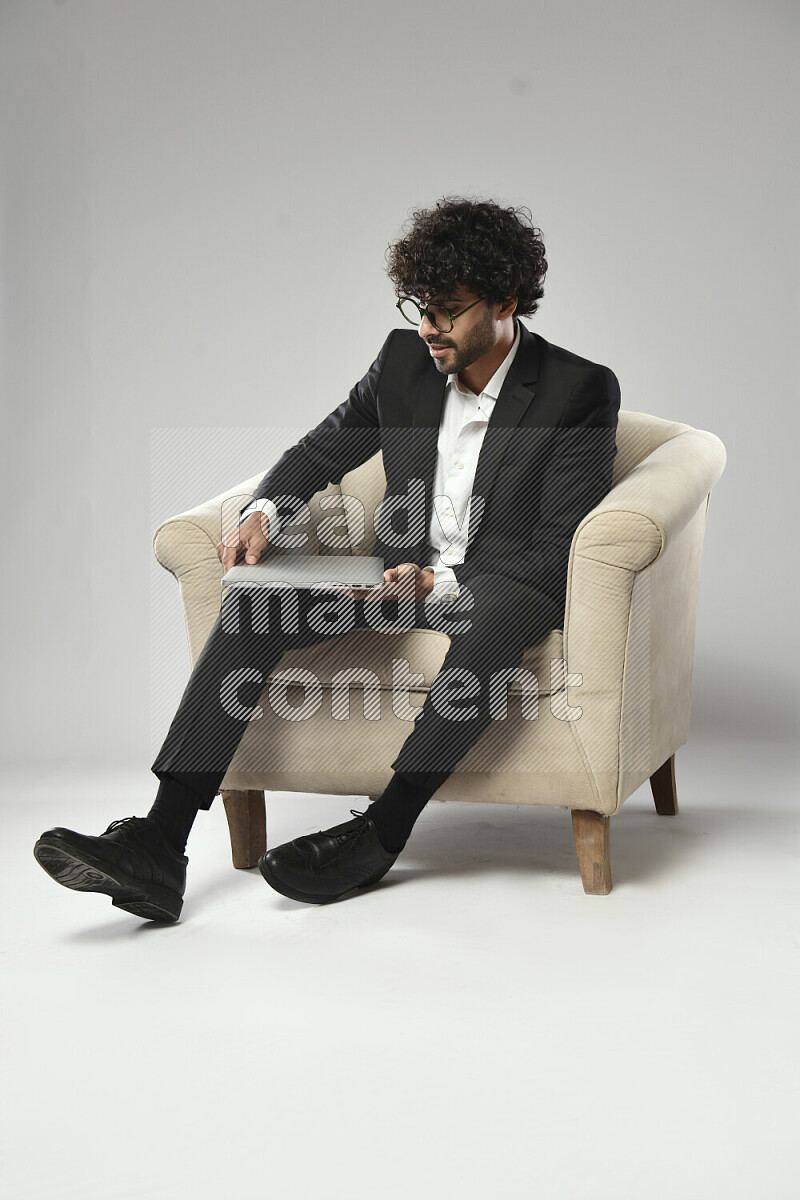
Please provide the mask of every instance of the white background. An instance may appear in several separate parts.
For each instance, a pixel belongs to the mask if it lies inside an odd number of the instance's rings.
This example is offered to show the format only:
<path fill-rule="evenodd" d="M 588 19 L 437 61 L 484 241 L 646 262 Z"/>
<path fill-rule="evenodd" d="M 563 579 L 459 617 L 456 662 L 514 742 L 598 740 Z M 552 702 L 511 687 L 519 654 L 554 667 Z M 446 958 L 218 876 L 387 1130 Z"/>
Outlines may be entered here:
<path fill-rule="evenodd" d="M 154 756 L 149 675 L 151 582 L 173 619 L 175 703 L 190 671 L 176 586 L 152 558 L 151 535 L 158 522 L 268 468 L 283 449 L 340 403 L 369 366 L 398 316 L 383 254 L 414 209 L 456 192 L 528 208 L 545 237 L 549 267 L 541 310 L 525 323 L 551 341 L 613 368 L 621 383 L 623 407 L 690 423 L 722 437 L 729 461 L 710 505 L 698 617 L 693 732 L 769 740 L 790 734 L 796 621 L 792 596 L 796 433 L 794 350 L 797 330 L 796 4 L 767 0 L 575 3 L 266 3 L 208 0 L 5 3 L 2 7 L 3 380 L 7 540 L 5 757 L 15 764 L 140 765 Z M 149 477 L 153 431 L 202 427 L 203 454 L 177 451 L 171 488 Z"/>
<path fill-rule="evenodd" d="M 359 1196 L 591 1200 L 787 1200 L 797 1193 L 796 473 L 798 5 L 787 0 L 260 2 L 237 0 L 9 0 L 0 4 L 3 482 L 6 511 L 0 869 L 3 939 L 4 1193 L 18 1200 L 210 1200 L 254 1193 L 294 1200 Z M 157 523 L 269 468 L 281 451 L 343 400 L 399 320 L 382 257 L 412 211 L 451 193 L 528 206 L 548 248 L 544 301 L 529 328 L 616 371 L 624 407 L 713 430 L 727 446 L 728 465 L 711 499 L 702 571 L 690 740 L 678 755 L 679 816 L 657 817 L 646 785 L 611 823 L 612 892 L 603 898 L 582 893 L 568 814 L 551 807 L 429 803 L 387 879 L 357 898 L 321 908 L 283 899 L 253 871 L 232 871 L 221 804 L 200 815 L 190 836 L 187 897 L 180 923 L 161 927 L 54 884 L 30 853 L 39 831 L 58 824 L 97 835 L 111 819 L 148 811 L 156 786 L 148 767 L 190 670 L 177 587 L 151 555 Z M 268 845 L 337 823 L 365 798 L 270 794 Z M 154 698 L 148 668 L 156 646 L 165 668 L 164 690 Z"/>

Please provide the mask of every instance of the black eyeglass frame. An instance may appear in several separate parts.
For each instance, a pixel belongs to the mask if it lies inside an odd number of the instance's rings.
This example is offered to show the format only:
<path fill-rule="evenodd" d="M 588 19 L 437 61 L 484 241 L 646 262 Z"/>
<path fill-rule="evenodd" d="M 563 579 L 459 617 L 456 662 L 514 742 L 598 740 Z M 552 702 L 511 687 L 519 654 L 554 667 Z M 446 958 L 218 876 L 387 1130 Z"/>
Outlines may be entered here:
<path fill-rule="evenodd" d="M 402 309 L 402 304 L 407 300 L 416 307 L 420 315 L 420 322 L 426 316 L 437 331 L 442 332 L 451 332 L 454 320 L 473 307 L 484 298 L 480 297 L 456 313 L 452 313 L 441 305 L 435 306 L 446 314 L 450 321 L 449 329 L 440 330 L 428 307 L 422 308 L 412 296 L 401 296 L 398 300 L 396 306 L 404 317 L 410 324 L 416 324 Z"/>

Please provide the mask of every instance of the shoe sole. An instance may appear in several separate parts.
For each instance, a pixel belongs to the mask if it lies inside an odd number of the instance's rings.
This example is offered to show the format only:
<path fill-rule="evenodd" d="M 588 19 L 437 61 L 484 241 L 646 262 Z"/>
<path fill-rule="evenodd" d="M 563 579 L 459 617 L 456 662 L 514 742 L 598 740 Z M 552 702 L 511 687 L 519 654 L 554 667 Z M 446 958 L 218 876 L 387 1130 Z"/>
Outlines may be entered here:
<path fill-rule="evenodd" d="M 183 905 L 183 899 L 170 889 L 156 883 L 145 883 L 125 874 L 85 851 L 78 852 L 65 844 L 39 839 L 34 847 L 33 853 L 37 861 L 54 880 L 70 890 L 103 893 L 111 897 L 113 906 L 147 920 L 162 921 L 174 921 L 178 919 Z"/>

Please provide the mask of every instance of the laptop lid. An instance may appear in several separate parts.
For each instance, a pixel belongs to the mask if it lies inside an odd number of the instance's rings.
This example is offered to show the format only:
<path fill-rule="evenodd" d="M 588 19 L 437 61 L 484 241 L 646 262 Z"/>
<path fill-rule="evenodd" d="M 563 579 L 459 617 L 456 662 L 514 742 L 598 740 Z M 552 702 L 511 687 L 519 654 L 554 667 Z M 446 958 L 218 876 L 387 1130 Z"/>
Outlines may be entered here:
<path fill-rule="evenodd" d="M 222 587 L 278 587 L 283 586 L 299 589 L 330 586 L 365 589 L 382 587 L 384 580 L 384 561 L 383 557 L 340 555 L 269 554 L 255 565 L 241 563 L 230 568 L 222 577 Z"/>

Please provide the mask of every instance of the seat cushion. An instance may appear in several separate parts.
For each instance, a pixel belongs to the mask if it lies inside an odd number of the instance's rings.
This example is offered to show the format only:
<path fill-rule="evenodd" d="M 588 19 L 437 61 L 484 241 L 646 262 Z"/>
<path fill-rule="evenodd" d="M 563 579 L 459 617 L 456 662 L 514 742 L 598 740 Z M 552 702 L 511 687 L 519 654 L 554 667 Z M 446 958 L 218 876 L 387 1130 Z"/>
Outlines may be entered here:
<path fill-rule="evenodd" d="M 442 666 L 450 644 L 450 637 L 446 634 L 426 629 L 414 629 L 391 635 L 361 628 L 329 638 L 314 645 L 287 651 L 268 677 L 268 682 L 287 668 L 301 668 L 312 673 L 323 687 L 331 688 L 333 678 L 338 672 L 355 669 L 371 671 L 379 678 L 382 687 L 391 689 L 396 671 L 392 664 L 402 658 L 408 663 L 407 672 L 422 675 L 422 682 L 414 684 L 415 690 L 428 690 Z M 521 666 L 537 677 L 539 695 L 551 695 L 551 660 L 561 661 L 563 656 L 563 631 L 554 630 L 535 644 L 526 648 Z M 511 695 L 522 692 L 522 681 L 514 678 L 510 689 Z M 359 679 L 353 679 L 353 687 L 363 686 Z M 561 690 L 562 670 L 555 690 Z"/>

